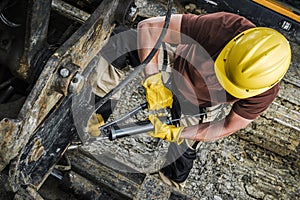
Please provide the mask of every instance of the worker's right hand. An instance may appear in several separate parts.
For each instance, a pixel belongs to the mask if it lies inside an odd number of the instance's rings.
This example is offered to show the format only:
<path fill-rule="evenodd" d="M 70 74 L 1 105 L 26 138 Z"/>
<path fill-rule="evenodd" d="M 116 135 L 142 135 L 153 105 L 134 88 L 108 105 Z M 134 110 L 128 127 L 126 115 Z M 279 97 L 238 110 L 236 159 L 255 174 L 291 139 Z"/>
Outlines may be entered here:
<path fill-rule="evenodd" d="M 172 93 L 169 89 L 165 87 L 162 81 L 162 75 L 161 73 L 157 73 L 155 74 L 150 76 L 144 80 L 142 84 L 146 91 L 146 98 L 149 105 L 149 110 L 159 110 L 163 108 L 170 107 L 171 109 L 173 101 Z"/>
<path fill-rule="evenodd" d="M 155 116 L 156 115 L 150 114 L 149 117 L 150 122 L 154 125 L 154 131 L 149 133 L 152 137 L 157 138 L 163 139 L 169 142 L 176 142 L 177 144 L 181 144 L 184 140 L 180 138 L 181 133 L 185 127 L 177 127 L 174 125 L 168 125 L 160 121 L 160 119 Z"/>

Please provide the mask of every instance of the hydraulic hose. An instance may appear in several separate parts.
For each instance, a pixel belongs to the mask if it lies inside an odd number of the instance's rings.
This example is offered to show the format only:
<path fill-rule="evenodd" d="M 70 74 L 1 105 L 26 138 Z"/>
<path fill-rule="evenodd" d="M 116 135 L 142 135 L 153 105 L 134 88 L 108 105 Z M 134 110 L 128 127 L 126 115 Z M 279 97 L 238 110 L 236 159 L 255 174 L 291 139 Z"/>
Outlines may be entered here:
<path fill-rule="evenodd" d="M 162 31 L 154 47 L 144 61 L 137 67 L 136 67 L 134 71 L 121 82 L 112 90 L 108 93 L 95 105 L 95 109 L 96 111 L 101 107 L 115 94 L 120 90 L 123 88 L 139 74 L 152 59 L 158 50 L 161 45 L 164 38 L 166 34 L 167 28 L 168 28 L 171 17 L 172 6 L 173 0 L 169 0 L 168 3 L 168 7 L 166 15 L 165 20 Z"/>

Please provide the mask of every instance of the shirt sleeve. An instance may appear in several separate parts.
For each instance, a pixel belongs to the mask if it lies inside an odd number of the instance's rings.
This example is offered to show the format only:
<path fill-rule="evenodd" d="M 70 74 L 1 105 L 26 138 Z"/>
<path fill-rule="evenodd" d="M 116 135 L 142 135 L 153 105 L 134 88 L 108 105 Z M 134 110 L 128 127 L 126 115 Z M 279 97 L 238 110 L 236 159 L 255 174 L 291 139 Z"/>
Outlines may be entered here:
<path fill-rule="evenodd" d="M 201 28 L 203 27 L 203 21 L 201 20 L 201 16 L 190 14 L 183 14 L 181 25 L 181 41 L 183 44 L 187 44 L 192 43 L 192 41 L 191 39 L 195 40 L 199 40 L 199 38 L 197 38 L 198 33 L 203 36 L 207 34 L 203 33 L 205 32 L 205 29 Z M 201 43 L 203 41 L 197 41 Z M 196 29 L 198 30 L 195 30 Z M 204 42 L 204 39 L 203 40 Z"/>
<path fill-rule="evenodd" d="M 262 112 L 266 110 L 268 107 L 274 100 L 279 90 L 279 84 L 278 84 L 273 87 L 265 92 L 259 95 L 245 99 L 241 99 L 233 104 L 233 111 L 242 117 L 247 119 L 252 120 L 259 116 Z"/>
<path fill-rule="evenodd" d="M 208 50 L 210 54 L 217 52 L 229 42 L 233 37 L 242 32 L 256 26 L 251 22 L 245 18 L 236 14 L 224 12 L 218 12 L 216 13 L 200 15 L 188 14 L 183 14 L 181 24 L 181 44 L 190 44 L 195 43 L 195 41 Z"/>

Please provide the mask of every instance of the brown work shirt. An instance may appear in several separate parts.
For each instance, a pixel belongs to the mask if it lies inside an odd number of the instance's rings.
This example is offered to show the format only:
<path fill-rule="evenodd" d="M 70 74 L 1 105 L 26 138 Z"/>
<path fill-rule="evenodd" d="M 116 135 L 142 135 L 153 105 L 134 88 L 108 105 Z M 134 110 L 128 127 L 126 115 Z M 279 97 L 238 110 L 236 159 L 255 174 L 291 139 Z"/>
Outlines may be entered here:
<path fill-rule="evenodd" d="M 269 106 L 274 99 L 278 92 L 279 88 L 278 84 L 262 94 L 252 97 L 244 99 L 239 99 L 226 92 L 219 83 L 214 71 L 214 61 L 217 57 L 225 45 L 234 37 L 247 29 L 255 27 L 255 25 L 243 17 L 235 14 L 223 12 L 208 14 L 199 16 L 191 14 L 184 14 L 181 23 L 181 44 L 177 48 L 174 63 L 174 69 L 179 72 L 174 77 L 177 88 L 184 96 L 188 100 L 194 104 L 203 107 L 208 107 L 224 103 L 229 103 L 233 102 L 233 109 L 235 113 L 247 119 L 254 119 Z"/>

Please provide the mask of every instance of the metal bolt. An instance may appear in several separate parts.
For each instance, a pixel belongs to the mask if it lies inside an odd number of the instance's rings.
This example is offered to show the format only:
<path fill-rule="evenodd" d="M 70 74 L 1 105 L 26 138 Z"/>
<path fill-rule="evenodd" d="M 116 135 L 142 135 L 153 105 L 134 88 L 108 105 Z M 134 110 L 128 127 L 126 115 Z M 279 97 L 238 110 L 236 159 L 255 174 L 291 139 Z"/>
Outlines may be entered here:
<path fill-rule="evenodd" d="M 70 73 L 69 69 L 65 68 L 61 68 L 59 74 L 60 72 L 60 74 L 63 78 L 67 78 L 70 74 Z"/>
<path fill-rule="evenodd" d="M 77 93 L 82 89 L 84 82 L 84 77 L 80 74 L 78 73 L 77 72 L 71 81 L 68 89 L 69 91 L 69 92 L 73 93 Z"/>

